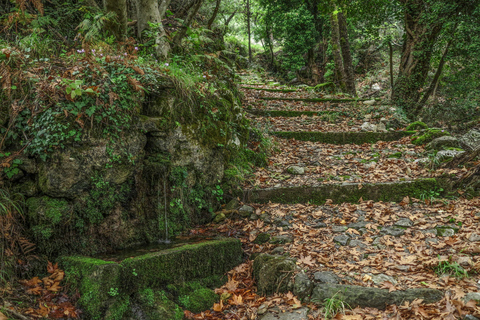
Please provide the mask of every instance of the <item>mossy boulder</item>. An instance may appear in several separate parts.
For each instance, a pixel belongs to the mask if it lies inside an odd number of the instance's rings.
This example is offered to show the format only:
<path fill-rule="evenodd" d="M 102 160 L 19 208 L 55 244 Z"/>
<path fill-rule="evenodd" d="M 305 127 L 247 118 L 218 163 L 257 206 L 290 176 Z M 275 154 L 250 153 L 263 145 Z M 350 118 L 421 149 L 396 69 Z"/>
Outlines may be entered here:
<path fill-rule="evenodd" d="M 406 131 L 421 130 L 428 129 L 428 127 L 424 122 L 418 121 L 416 121 L 410 124 L 406 127 Z"/>
<path fill-rule="evenodd" d="M 253 276 L 257 283 L 257 292 L 261 295 L 267 295 L 277 293 L 281 293 L 293 290 L 293 279 L 298 268 L 295 260 L 287 257 L 265 254 L 261 254 L 255 258 L 253 266 Z"/>
<path fill-rule="evenodd" d="M 256 244 L 261 244 L 265 243 L 269 241 L 271 236 L 267 233 L 261 233 L 257 235 L 257 236 L 253 242 Z"/>
<path fill-rule="evenodd" d="M 428 143 L 437 138 L 444 136 L 448 136 L 451 134 L 445 130 L 439 129 L 431 128 L 424 131 L 423 131 L 412 137 L 412 143 L 416 145 L 424 145 L 422 144 Z"/>
<path fill-rule="evenodd" d="M 179 297 L 179 302 L 182 307 L 194 313 L 199 313 L 206 310 L 212 308 L 214 303 L 219 301 L 219 297 L 213 290 L 206 288 L 195 289 L 192 293 Z"/>
<path fill-rule="evenodd" d="M 458 148 L 462 147 L 460 142 L 457 138 L 450 136 L 446 135 L 432 140 L 431 142 L 426 145 L 426 149 L 439 151 L 441 150 L 445 150 L 448 148 Z"/>
<path fill-rule="evenodd" d="M 123 320 L 135 320 L 139 319 L 150 320 L 164 319 L 175 320 L 179 320 L 183 319 L 184 314 L 181 308 L 176 303 L 169 299 L 164 291 L 160 290 L 155 290 L 148 288 L 136 294 L 127 313 L 124 315 Z"/>

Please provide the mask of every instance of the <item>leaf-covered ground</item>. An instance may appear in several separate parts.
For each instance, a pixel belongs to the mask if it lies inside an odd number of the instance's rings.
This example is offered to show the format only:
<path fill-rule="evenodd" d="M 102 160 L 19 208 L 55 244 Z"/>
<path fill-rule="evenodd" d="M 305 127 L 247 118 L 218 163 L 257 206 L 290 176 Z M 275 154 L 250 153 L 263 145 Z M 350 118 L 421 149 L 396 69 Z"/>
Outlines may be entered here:
<path fill-rule="evenodd" d="M 400 203 L 364 201 L 334 205 L 330 200 L 323 206 L 308 204 L 246 204 L 254 208 L 254 214 L 247 219 L 235 215 L 219 224 L 192 230 L 193 234 L 204 233 L 221 234 L 241 238 L 246 254 L 271 253 L 288 255 L 297 259 L 297 263 L 313 280 L 316 272 L 334 272 L 341 284 L 346 284 L 383 288 L 393 291 L 411 288 L 436 288 L 445 293 L 444 299 L 434 304 L 424 304 L 419 300 L 399 306 L 388 306 L 385 311 L 369 308 L 346 309 L 344 313 L 338 313 L 334 319 L 463 319 L 465 315 L 480 316 L 480 307 L 473 301 L 464 301 L 466 294 L 480 291 L 480 199 L 436 199 L 437 193 L 433 190 L 421 200 L 407 197 Z M 445 174 L 458 175 L 467 169 L 432 170 L 419 164 L 416 160 L 428 156 L 423 146 L 414 146 L 408 137 L 398 141 L 359 145 L 334 145 L 275 138 L 277 150 L 268 160 L 270 166 L 257 169 L 252 178 L 245 184 L 245 188 L 256 188 L 315 185 L 350 182 L 367 183 L 411 180 L 421 177 L 435 177 Z M 191 319 L 261 319 L 265 314 L 297 316 L 309 308 L 308 319 L 325 319 L 324 308 L 310 304 L 304 305 L 291 293 L 263 297 L 256 295 L 255 283 L 251 276 L 252 261 L 248 261 L 230 272 L 228 284 L 216 290 L 223 298 L 213 309 L 197 315 L 186 313 Z M 365 113 L 370 113 L 375 118 L 391 116 L 392 109 L 359 105 L 361 116 L 311 117 L 304 116 L 295 118 L 251 116 L 252 120 L 268 131 L 358 131 Z M 305 97 L 312 94 L 307 92 L 284 93 L 245 90 L 245 110 L 258 110 L 337 111 L 352 114 L 352 106 L 347 104 L 315 103 L 259 100 L 263 96 Z M 306 174 L 298 175 L 290 174 L 287 169 L 293 165 L 303 167 Z M 263 244 L 254 244 L 255 238 L 264 233 L 269 234 L 271 240 Z"/>

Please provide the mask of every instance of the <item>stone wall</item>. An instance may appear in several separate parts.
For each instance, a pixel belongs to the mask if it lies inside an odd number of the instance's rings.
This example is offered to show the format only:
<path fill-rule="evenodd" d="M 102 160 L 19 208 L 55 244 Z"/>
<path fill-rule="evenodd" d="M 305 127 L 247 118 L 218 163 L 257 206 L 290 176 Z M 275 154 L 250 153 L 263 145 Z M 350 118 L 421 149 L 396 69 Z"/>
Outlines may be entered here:
<path fill-rule="evenodd" d="M 172 90 L 165 88 L 158 96 L 149 98 L 134 116 L 133 124 L 128 132 L 121 132 L 118 140 L 105 139 L 96 129 L 85 130 L 82 139 L 50 154 L 46 160 L 26 155 L 21 156 L 20 172 L 9 180 L 13 190 L 26 195 L 26 213 L 27 233 L 42 253 L 52 256 L 75 253 L 92 254 L 125 248 L 137 244 L 152 242 L 169 237 L 193 224 L 209 221 L 212 213 L 221 197 L 219 186 L 223 178 L 225 166 L 232 152 L 240 144 L 239 137 L 224 128 L 227 124 L 244 122 L 241 110 L 232 94 L 226 91 L 218 96 L 221 117 L 209 119 L 206 110 L 191 110 L 192 105 L 188 105 L 174 94 Z M 202 125 L 207 120 L 214 124 L 206 128 Z"/>

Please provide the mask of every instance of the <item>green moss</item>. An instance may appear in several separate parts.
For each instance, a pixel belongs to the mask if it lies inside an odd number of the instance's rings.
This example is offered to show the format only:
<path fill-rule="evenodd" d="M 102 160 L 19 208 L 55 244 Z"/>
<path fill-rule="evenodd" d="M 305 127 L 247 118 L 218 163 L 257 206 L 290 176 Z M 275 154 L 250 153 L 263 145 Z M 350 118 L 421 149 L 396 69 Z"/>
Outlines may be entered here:
<path fill-rule="evenodd" d="M 136 291 L 142 288 L 155 287 L 161 287 L 173 282 L 186 282 L 201 278 L 208 274 L 209 275 L 222 274 L 241 263 L 242 259 L 242 251 L 240 242 L 235 239 L 224 239 L 183 246 L 163 251 L 149 254 L 124 260 L 121 264 L 125 269 L 124 279 L 124 283 L 130 291 Z"/>
<path fill-rule="evenodd" d="M 391 154 L 387 157 L 390 158 L 397 158 L 397 159 L 402 157 L 402 152 L 398 152 Z"/>
<path fill-rule="evenodd" d="M 419 180 L 394 183 L 363 184 L 360 190 L 359 185 L 355 183 L 349 184 L 333 184 L 323 185 L 316 187 L 297 187 L 250 190 L 244 194 L 248 202 L 255 202 L 264 203 L 268 201 L 282 203 L 303 203 L 307 202 L 315 204 L 324 204 L 327 199 L 332 199 L 337 203 L 341 203 L 346 202 L 355 203 L 361 198 L 365 200 L 384 201 L 400 201 L 406 196 L 413 196 L 418 198 L 425 190 L 431 190 L 437 188 L 439 183 L 434 179 L 419 179 Z"/>
<path fill-rule="evenodd" d="M 122 295 L 122 296 L 116 298 L 112 304 L 111 304 L 106 312 L 105 317 L 101 317 L 101 319 L 110 320 L 120 320 L 124 319 L 125 314 L 127 314 L 129 310 L 131 305 L 129 296 Z"/>
<path fill-rule="evenodd" d="M 299 117 L 304 116 L 302 115 L 313 117 L 311 116 L 332 115 L 349 116 L 349 114 L 345 112 L 329 111 L 330 110 L 322 111 L 298 111 L 278 110 L 251 110 L 250 113 L 258 115 L 266 116 L 271 117 Z"/>
<path fill-rule="evenodd" d="M 327 99 L 319 98 L 296 98 L 276 97 L 262 97 L 259 99 L 266 100 L 274 100 L 289 101 L 293 101 L 314 102 L 335 102 L 339 103 L 346 102 L 352 102 L 363 101 L 370 100 L 368 99 L 341 99 L 331 98 Z"/>
<path fill-rule="evenodd" d="M 240 87 L 243 89 L 256 90 L 260 91 L 275 92 L 297 92 L 297 89 L 276 89 L 266 88 L 248 87 Z"/>
<path fill-rule="evenodd" d="M 66 277 L 66 282 L 71 286 L 72 290 L 77 290 L 82 294 L 78 302 L 82 309 L 89 318 L 94 320 L 101 319 L 111 304 L 118 300 L 118 297 L 114 297 L 109 293 L 112 288 L 121 288 L 121 267 L 116 263 L 93 258 L 75 256 L 73 257 L 65 257 L 60 260 L 61 265 L 65 271 Z M 125 297 L 124 293 L 120 290 L 120 296 Z"/>
<path fill-rule="evenodd" d="M 179 301 L 182 307 L 194 313 L 199 313 L 206 310 L 212 308 L 214 303 L 218 302 L 219 298 L 217 294 L 213 290 L 205 288 L 201 288 L 193 291 L 191 294 L 182 296 L 179 297 Z"/>
<path fill-rule="evenodd" d="M 417 121 L 410 124 L 406 127 L 406 131 L 412 131 L 417 130 L 428 129 L 428 127 L 425 123 L 420 121 Z"/>
<path fill-rule="evenodd" d="M 266 233 L 261 233 L 255 238 L 254 243 L 257 244 L 262 244 L 268 242 L 270 239 L 270 234 Z"/>
<path fill-rule="evenodd" d="M 416 145 L 424 145 L 422 144 L 428 143 L 435 139 L 439 137 L 444 136 L 450 135 L 450 133 L 444 130 L 438 129 L 427 129 L 427 130 L 416 136 L 412 137 L 412 143 Z"/>
<path fill-rule="evenodd" d="M 179 320 L 183 319 L 184 314 L 181 308 L 171 300 L 167 296 L 165 292 L 161 290 L 154 290 L 149 288 L 143 290 L 135 295 L 138 306 L 139 305 L 136 309 L 142 310 L 131 314 L 129 318 L 139 317 L 140 313 L 143 317 L 140 317 L 148 320 L 164 319 L 173 320 Z"/>
<path fill-rule="evenodd" d="M 409 136 L 415 133 L 411 131 L 397 131 L 395 132 L 385 132 L 387 133 L 379 132 L 270 132 L 270 134 L 283 138 L 289 139 L 293 138 L 297 140 L 327 143 L 334 144 L 354 144 L 375 143 L 379 141 L 394 141 L 399 140 L 405 136 Z"/>

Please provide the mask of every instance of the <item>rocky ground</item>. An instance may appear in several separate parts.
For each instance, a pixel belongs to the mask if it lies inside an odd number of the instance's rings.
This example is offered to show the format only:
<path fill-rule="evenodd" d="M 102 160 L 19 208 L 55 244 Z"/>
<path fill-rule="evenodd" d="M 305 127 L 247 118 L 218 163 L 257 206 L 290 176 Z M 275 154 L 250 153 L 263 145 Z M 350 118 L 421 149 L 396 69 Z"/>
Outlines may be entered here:
<path fill-rule="evenodd" d="M 205 228 L 192 230 L 192 233 L 219 233 L 240 238 L 250 260 L 230 272 L 228 284 L 216 290 L 223 299 L 210 310 L 197 315 L 187 314 L 192 319 L 419 319 L 477 319 L 480 315 L 480 307 L 476 304 L 480 299 L 480 198 L 464 199 L 457 193 L 455 197 L 443 198 L 443 188 L 439 186 L 431 189 L 399 191 L 400 201 L 394 202 L 369 200 L 369 193 L 352 203 L 338 203 L 335 198 L 318 205 L 314 199 L 300 203 L 263 199 L 258 203 L 244 203 L 233 201 L 214 219 L 217 223 Z M 435 165 L 442 161 L 437 153 L 453 152 L 452 157 L 461 153 L 461 149 L 445 148 L 446 144 L 414 145 L 410 136 L 394 141 L 379 141 L 363 144 L 335 144 L 275 138 L 277 151 L 270 156 L 268 167 L 258 169 L 244 187 L 251 192 L 280 188 L 293 191 L 306 187 L 353 185 L 359 189 L 368 185 L 461 175 L 467 168 L 434 170 Z M 345 103 L 282 101 L 266 101 L 261 97 L 312 97 L 313 93 L 306 90 L 284 93 L 245 89 L 245 108 L 257 124 L 269 131 L 365 132 L 369 129 L 387 132 L 395 116 L 393 110 L 376 102 L 372 105 Z M 283 110 L 337 112 L 334 117 L 329 114 L 274 117 L 260 111 Z M 258 79 L 246 76 L 243 82 L 258 83 Z M 277 89 L 280 87 L 254 84 L 259 88 Z M 367 127 L 364 123 L 372 123 L 375 127 Z"/>

